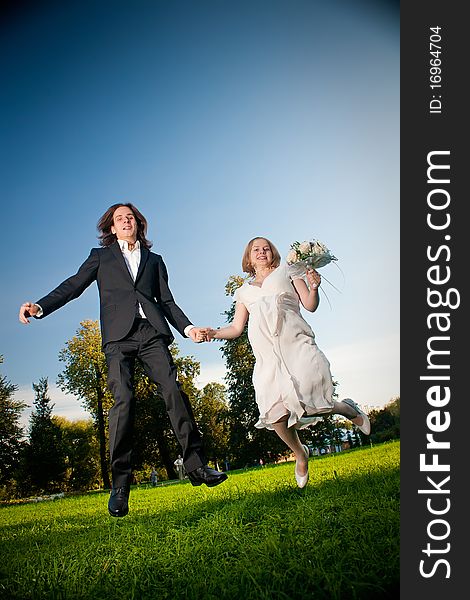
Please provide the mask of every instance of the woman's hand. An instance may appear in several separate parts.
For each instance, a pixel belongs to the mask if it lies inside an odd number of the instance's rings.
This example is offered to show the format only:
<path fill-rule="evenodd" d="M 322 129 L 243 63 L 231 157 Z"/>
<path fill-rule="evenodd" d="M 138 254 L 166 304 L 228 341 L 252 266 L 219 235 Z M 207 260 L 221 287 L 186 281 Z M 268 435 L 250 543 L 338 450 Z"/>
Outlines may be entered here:
<path fill-rule="evenodd" d="M 215 335 L 217 332 L 217 330 L 208 327 L 205 332 L 206 340 L 207 342 L 211 341 L 215 339 Z"/>
<path fill-rule="evenodd" d="M 316 289 L 320 286 L 321 282 L 321 277 L 319 273 L 314 269 L 308 269 L 306 273 L 306 277 L 308 282 L 311 289 Z"/>

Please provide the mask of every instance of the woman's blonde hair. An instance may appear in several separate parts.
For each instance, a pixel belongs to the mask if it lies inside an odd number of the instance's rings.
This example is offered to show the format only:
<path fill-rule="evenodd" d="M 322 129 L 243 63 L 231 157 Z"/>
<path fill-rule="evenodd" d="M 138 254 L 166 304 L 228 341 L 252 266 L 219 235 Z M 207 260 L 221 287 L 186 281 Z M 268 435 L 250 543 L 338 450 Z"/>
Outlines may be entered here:
<path fill-rule="evenodd" d="M 265 240 L 270 247 L 273 256 L 271 262 L 269 266 L 276 268 L 280 265 L 281 258 L 279 253 L 277 249 L 274 245 L 270 240 L 263 236 L 257 236 L 249 241 L 245 249 L 242 260 L 242 271 L 248 273 L 253 276 L 255 275 L 255 271 L 253 266 L 251 262 L 250 256 L 253 244 L 257 240 Z"/>

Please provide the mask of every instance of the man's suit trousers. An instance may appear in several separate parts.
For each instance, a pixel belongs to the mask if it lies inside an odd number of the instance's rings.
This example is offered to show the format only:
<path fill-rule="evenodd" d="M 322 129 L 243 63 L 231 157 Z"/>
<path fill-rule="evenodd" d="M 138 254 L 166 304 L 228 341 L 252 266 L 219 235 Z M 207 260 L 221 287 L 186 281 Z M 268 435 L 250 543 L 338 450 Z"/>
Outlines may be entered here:
<path fill-rule="evenodd" d="M 109 413 L 109 442 L 113 487 L 120 487 L 124 485 L 130 485 L 132 473 L 131 463 L 135 406 L 133 379 L 135 360 L 140 360 L 146 373 L 151 380 L 158 385 L 165 403 L 172 427 L 182 448 L 185 470 L 189 472 L 206 464 L 201 437 L 197 427 L 189 400 L 177 381 L 177 371 L 167 344 L 146 319 L 136 318 L 134 325 L 125 339 L 115 342 L 110 342 L 105 345 L 104 350 L 108 367 L 108 386 L 114 398 L 114 404 Z"/>

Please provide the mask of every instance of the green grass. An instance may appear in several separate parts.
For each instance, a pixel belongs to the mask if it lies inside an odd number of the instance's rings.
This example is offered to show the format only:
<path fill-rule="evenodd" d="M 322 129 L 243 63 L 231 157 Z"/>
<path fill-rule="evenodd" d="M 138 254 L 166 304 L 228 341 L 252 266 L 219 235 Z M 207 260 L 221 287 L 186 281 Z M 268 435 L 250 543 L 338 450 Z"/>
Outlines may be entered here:
<path fill-rule="evenodd" d="M 193 487 L 187 482 L 165 487 L 132 489 L 129 515 L 121 520 L 107 516 L 107 493 L 76 496 L 48 502 L 10 506 L 0 509 L 1 552 L 0 575 L 0 596 L 14 599 L 166 599 L 308 599 L 331 600 L 398 598 L 399 585 L 399 442 L 390 443 L 310 460 L 310 481 L 303 491 L 295 486 L 293 462 L 232 473 L 227 481 L 215 488 Z"/>

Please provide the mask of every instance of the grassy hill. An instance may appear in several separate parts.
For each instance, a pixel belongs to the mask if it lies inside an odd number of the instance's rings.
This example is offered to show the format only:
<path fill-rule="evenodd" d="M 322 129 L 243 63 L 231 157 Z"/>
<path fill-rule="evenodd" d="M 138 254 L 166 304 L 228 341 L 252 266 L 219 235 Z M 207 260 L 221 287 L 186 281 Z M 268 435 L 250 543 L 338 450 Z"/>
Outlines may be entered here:
<path fill-rule="evenodd" d="M 302 599 L 329 600 L 398 598 L 399 591 L 399 441 L 310 459 L 310 481 L 304 490 L 297 489 L 294 477 L 294 462 L 230 473 L 226 482 L 212 489 L 203 486 L 195 488 L 186 482 L 156 488 L 142 487 L 131 490 L 129 515 L 121 520 L 107 515 L 107 493 L 93 493 L 46 502 L 2 507 L 0 511 L 0 591 L 3 598 L 34 599 L 183 599 Z"/>

